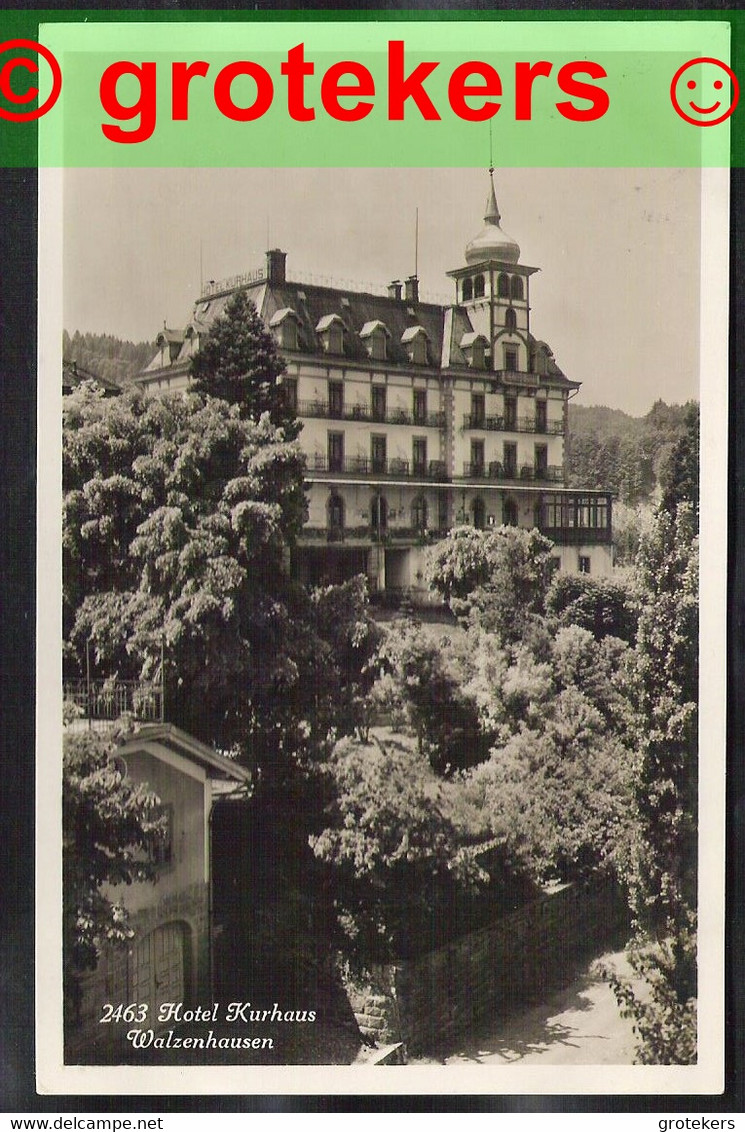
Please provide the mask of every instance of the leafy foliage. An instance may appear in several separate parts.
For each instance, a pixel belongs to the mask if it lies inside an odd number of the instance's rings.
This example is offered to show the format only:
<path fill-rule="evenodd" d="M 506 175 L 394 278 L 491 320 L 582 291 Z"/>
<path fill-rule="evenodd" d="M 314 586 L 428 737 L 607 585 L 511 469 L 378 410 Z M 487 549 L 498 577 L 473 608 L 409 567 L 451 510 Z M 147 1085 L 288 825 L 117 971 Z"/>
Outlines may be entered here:
<path fill-rule="evenodd" d="M 634 689 L 638 707 L 634 796 L 637 836 L 633 843 L 627 880 L 636 932 L 629 956 L 633 969 L 647 980 L 649 996 L 639 998 L 628 983 L 615 979 L 616 997 L 633 1020 L 640 1039 L 638 1057 L 643 1063 L 685 1064 L 695 1061 L 697 967 L 695 925 L 697 845 L 698 552 L 695 511 L 689 503 L 678 505 L 675 515 L 661 508 L 651 529 L 642 540 L 637 563 L 638 582 L 643 601 L 635 656 Z"/>
<path fill-rule="evenodd" d="M 108 400 L 83 387 L 66 399 L 63 444 L 64 525 L 63 530 L 65 625 L 68 665 L 81 667 L 87 641 L 94 643 L 94 660 L 105 676 L 157 678 L 165 655 L 168 711 L 173 721 L 224 749 L 239 744 L 245 758 L 276 746 L 281 719 L 301 712 L 311 690 L 301 678 L 317 666 L 316 643 L 309 634 L 305 598 L 293 588 L 286 566 L 288 549 L 302 525 L 305 509 L 300 450 L 263 416 L 258 422 L 242 419 L 236 406 L 194 394 L 147 397 L 135 390 Z"/>
<path fill-rule="evenodd" d="M 488 744 L 480 726 L 477 704 L 463 689 L 463 672 L 452 651 L 424 635 L 419 624 L 412 622 L 396 623 L 396 629 L 385 636 L 375 657 L 376 665 L 383 675 L 375 690 L 377 704 L 397 716 L 401 727 L 417 737 L 419 754 L 425 754 L 436 773 L 445 777 L 473 765 L 487 756 Z"/>
<path fill-rule="evenodd" d="M 553 544 L 537 531 L 507 526 L 486 531 L 465 526 L 456 528 L 431 551 L 426 571 L 426 579 L 431 589 L 440 594 L 459 617 L 471 616 L 506 640 L 518 640 L 534 615 L 543 613 L 545 597 L 551 575 L 551 553 Z"/>
<path fill-rule="evenodd" d="M 556 573 L 546 596 L 546 614 L 556 616 L 560 625 L 575 625 L 588 630 L 598 639 L 611 635 L 633 644 L 636 632 L 637 613 L 630 587 L 614 579 Z"/>
<path fill-rule="evenodd" d="M 286 368 L 276 349 L 274 341 L 244 289 L 232 294 L 221 314 L 214 320 L 206 337 L 200 341 L 200 349 L 192 358 L 190 371 L 193 389 L 239 406 L 242 417 L 257 421 L 266 412 L 274 425 L 283 428 L 287 438 L 294 438 L 299 430 L 295 416 L 286 406 L 279 381 Z"/>
<path fill-rule="evenodd" d="M 685 407 L 684 430 L 673 446 L 670 456 L 662 477 L 663 490 L 661 504 L 663 509 L 674 515 L 679 504 L 688 502 L 697 513 L 699 504 L 699 473 L 700 411 L 698 403 L 691 403 Z"/>
<path fill-rule="evenodd" d="M 478 817 L 468 806 L 459 783 L 444 783 L 411 744 L 391 737 L 382 741 L 377 735 L 366 745 L 349 738 L 339 741 L 325 769 L 333 785 L 333 801 L 329 806 L 327 827 L 311 841 L 316 856 L 328 865 L 348 950 L 365 961 L 380 960 L 432 949 L 446 938 L 469 927 L 469 918 L 492 915 L 499 900 L 516 899 L 525 894 L 525 880 L 507 868 L 500 892 L 483 895 L 489 877 L 467 846 L 482 832 Z"/>
<path fill-rule="evenodd" d="M 93 731 L 66 736 L 63 760 L 63 946 L 66 996 L 73 1008 L 77 998 L 77 975 L 85 969 L 94 969 L 104 946 L 124 943 L 132 937 L 125 906 L 113 898 L 107 887 L 155 880 L 156 871 L 148 854 L 148 845 L 163 827 L 157 798 L 145 785 L 132 783 L 114 761 L 115 748 Z"/>
<path fill-rule="evenodd" d="M 554 638 L 546 631 L 529 643 L 499 648 L 493 639 L 483 638 L 477 653 L 475 675 L 466 689 L 475 695 L 486 726 L 498 738 L 489 760 L 468 774 L 472 801 L 484 809 L 493 835 L 504 837 L 519 860 L 540 880 L 582 878 L 597 870 L 616 869 L 628 836 L 628 812 L 630 803 L 629 752 L 626 743 L 631 707 L 625 692 L 623 672 L 628 650 L 621 641 L 609 637 L 598 643 L 588 631 L 574 626 L 560 629 Z"/>

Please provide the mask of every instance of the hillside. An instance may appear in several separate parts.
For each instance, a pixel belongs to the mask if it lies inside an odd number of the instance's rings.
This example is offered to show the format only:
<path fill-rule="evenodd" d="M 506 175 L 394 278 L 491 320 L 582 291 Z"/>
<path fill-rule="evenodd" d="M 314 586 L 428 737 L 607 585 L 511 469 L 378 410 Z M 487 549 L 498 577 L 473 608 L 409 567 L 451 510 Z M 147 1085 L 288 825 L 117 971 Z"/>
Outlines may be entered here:
<path fill-rule="evenodd" d="M 620 410 L 604 406 L 589 406 L 569 405 L 568 475 L 570 487 L 607 488 L 616 494 L 622 502 L 632 505 L 649 500 L 666 485 L 669 461 L 676 444 L 685 435 L 687 414 L 694 403 L 670 405 L 658 400 L 644 417 L 633 417 Z"/>
<path fill-rule="evenodd" d="M 66 330 L 63 334 L 63 356 L 65 361 L 74 361 L 85 370 L 102 378 L 124 385 L 128 384 L 144 366 L 148 364 L 154 355 L 155 349 L 152 343 L 124 341 L 112 335 L 82 333 L 76 330 L 71 336 Z"/>

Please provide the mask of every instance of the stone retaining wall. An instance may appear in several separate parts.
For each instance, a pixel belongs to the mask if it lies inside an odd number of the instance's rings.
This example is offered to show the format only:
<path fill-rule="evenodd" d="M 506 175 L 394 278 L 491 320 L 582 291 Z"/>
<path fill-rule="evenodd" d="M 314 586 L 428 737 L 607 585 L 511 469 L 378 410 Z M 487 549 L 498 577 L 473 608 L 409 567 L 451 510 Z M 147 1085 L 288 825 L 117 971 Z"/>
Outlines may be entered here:
<path fill-rule="evenodd" d="M 345 980 L 348 997 L 363 1037 L 380 1044 L 403 1042 L 412 1054 L 433 1047 L 442 1038 L 468 1029 L 485 1012 L 519 1003 L 541 1001 L 551 987 L 561 984 L 568 975 L 574 960 L 589 949 L 607 943 L 626 919 L 626 908 L 615 885 L 607 881 L 590 886 L 569 885 L 550 891 L 491 925 L 464 936 L 435 951 L 419 957 L 370 967 L 362 977 L 348 975 Z"/>

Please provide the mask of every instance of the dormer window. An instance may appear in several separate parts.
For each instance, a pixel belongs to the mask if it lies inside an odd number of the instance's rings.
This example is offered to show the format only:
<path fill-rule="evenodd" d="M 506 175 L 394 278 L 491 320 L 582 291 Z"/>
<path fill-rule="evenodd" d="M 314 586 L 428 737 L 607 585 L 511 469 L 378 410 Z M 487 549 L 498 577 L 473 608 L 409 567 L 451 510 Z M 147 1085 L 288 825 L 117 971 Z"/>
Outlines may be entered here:
<path fill-rule="evenodd" d="M 344 354 L 344 324 L 339 315 L 331 314 L 320 318 L 315 330 L 319 334 L 324 352 L 332 354 Z"/>
<path fill-rule="evenodd" d="M 486 354 L 487 340 L 483 335 L 473 332 L 468 332 L 461 337 L 460 346 L 466 359 L 467 364 L 471 367 L 477 369 L 484 369 L 486 362 Z"/>
<path fill-rule="evenodd" d="M 413 326 L 406 329 L 402 334 L 401 341 L 405 348 L 409 357 L 409 361 L 415 364 L 426 365 L 428 361 L 428 337 L 423 327 L 419 326 Z"/>
<path fill-rule="evenodd" d="M 156 345 L 160 352 L 162 366 L 166 366 L 170 365 L 177 359 L 185 340 L 185 332 L 172 330 L 164 327 L 156 339 Z"/>
<path fill-rule="evenodd" d="M 383 322 L 379 320 L 366 322 L 360 331 L 360 338 L 364 343 L 370 358 L 381 361 L 387 359 L 387 343 L 390 336 L 390 332 Z"/>
<path fill-rule="evenodd" d="M 300 319 L 296 312 L 290 308 L 282 308 L 273 315 L 269 323 L 270 328 L 280 349 L 289 350 L 295 350 L 299 349 L 298 330 Z"/>

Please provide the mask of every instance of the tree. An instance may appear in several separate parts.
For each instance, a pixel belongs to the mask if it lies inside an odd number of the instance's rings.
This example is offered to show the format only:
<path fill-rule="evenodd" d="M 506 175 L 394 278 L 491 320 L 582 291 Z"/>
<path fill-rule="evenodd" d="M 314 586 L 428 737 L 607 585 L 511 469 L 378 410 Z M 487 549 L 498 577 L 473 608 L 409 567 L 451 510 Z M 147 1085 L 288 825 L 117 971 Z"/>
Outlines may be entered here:
<path fill-rule="evenodd" d="M 303 462 L 299 448 L 263 415 L 258 422 L 241 417 L 237 405 L 195 394 L 148 397 L 136 390 L 108 400 L 83 387 L 66 399 L 63 438 L 65 630 L 68 666 L 82 668 L 88 642 L 92 642 L 92 660 L 104 676 L 159 679 L 162 657 L 166 662 L 165 681 L 169 717 L 198 736 L 225 749 L 236 747 L 243 758 L 269 773 L 312 702 L 311 673 L 322 672 L 317 638 L 310 630 L 306 596 L 293 585 L 287 569 L 289 550 L 304 521 Z"/>
<path fill-rule="evenodd" d="M 560 691 L 545 704 L 542 712 L 514 734 L 503 746 L 494 749 L 489 760 L 472 771 L 468 781 L 488 813 L 492 834 L 504 838 L 512 852 L 539 881 L 583 879 L 600 871 L 616 872 L 617 855 L 625 840 L 623 832 L 629 805 L 628 753 L 618 736 L 609 731 L 600 713 L 577 687 L 572 687 Z"/>
<path fill-rule="evenodd" d="M 598 640 L 611 634 L 632 644 L 635 638 L 637 614 L 629 587 L 614 579 L 556 573 L 546 596 L 546 613 L 556 616 L 560 625 L 575 625 L 589 630 Z"/>
<path fill-rule="evenodd" d="M 631 708 L 622 681 L 629 648 L 612 636 L 597 642 L 591 633 L 576 626 L 563 627 L 553 634 L 545 622 L 523 642 L 506 646 L 487 634 L 471 634 L 474 674 L 464 690 L 476 700 L 485 729 L 496 738 L 489 759 L 466 776 L 490 823 L 492 835 L 508 838 L 510 847 L 539 879 L 576 879 L 598 870 L 616 870 L 628 840 L 626 815 L 630 806 L 629 753 L 628 745 Z"/>
<path fill-rule="evenodd" d="M 298 421 L 283 396 L 280 380 L 287 367 L 277 352 L 276 345 L 245 290 L 238 290 L 228 300 L 223 311 L 212 323 L 208 334 L 200 343 L 200 348 L 191 361 L 190 373 L 194 390 L 238 405 L 242 417 L 257 421 L 267 412 L 273 425 L 284 428 L 285 439 L 293 439 L 299 431 Z"/>
<path fill-rule="evenodd" d="M 488 878 L 472 856 L 460 851 L 474 839 L 474 830 L 468 826 L 467 807 L 457 805 L 458 784 L 443 783 L 411 743 L 393 738 L 362 743 L 347 737 L 337 744 L 324 768 L 333 796 L 328 808 L 326 829 L 310 839 L 315 855 L 328 865 L 341 924 L 349 952 L 367 961 L 379 961 L 435 947 L 455 924 L 462 905 Z"/>
<path fill-rule="evenodd" d="M 652 528 L 643 537 L 637 562 L 637 574 L 642 602 L 633 676 L 637 713 L 637 758 L 634 770 L 634 803 L 636 836 L 632 842 L 627 880 L 636 934 L 628 951 L 632 969 L 646 980 L 649 995 L 640 998 L 629 983 L 615 977 L 613 984 L 623 1011 L 633 1019 L 640 1041 L 638 1056 L 643 1063 L 683 1064 L 695 1061 L 697 972 L 696 934 L 697 826 L 698 572 L 697 516 L 691 503 L 682 503 L 673 514 L 661 507 Z"/>
<path fill-rule="evenodd" d="M 126 907 L 114 898 L 110 887 L 155 880 L 156 872 L 149 850 L 164 826 L 157 797 L 144 785 L 132 783 L 116 763 L 116 747 L 93 731 L 66 736 L 63 757 L 63 946 L 65 997 L 70 1011 L 65 1016 L 74 1021 L 79 1001 L 78 979 L 81 972 L 95 968 L 104 947 L 124 944 L 135 934 L 129 926 Z"/>
<path fill-rule="evenodd" d="M 533 616 L 543 613 L 545 597 L 551 575 L 551 556 L 553 544 L 535 529 L 529 531 L 517 527 L 504 526 L 488 531 L 467 527 L 457 527 L 431 551 L 426 571 L 426 579 L 431 589 L 440 594 L 458 616 L 473 616 L 486 628 L 507 640 L 518 640 Z"/>
<path fill-rule="evenodd" d="M 686 406 L 684 421 L 684 430 L 673 445 L 663 476 L 661 505 L 664 510 L 674 514 L 678 505 L 682 503 L 689 503 L 697 513 L 699 504 L 699 471 L 700 411 L 698 403 L 692 402 Z"/>
<path fill-rule="evenodd" d="M 452 652 L 423 633 L 421 625 L 415 622 L 403 623 L 398 622 L 395 633 L 389 633 L 382 642 L 376 657 L 376 666 L 384 675 L 377 688 L 377 699 L 385 704 L 387 691 L 388 710 L 399 711 L 402 717 L 401 726 L 416 737 L 419 753 L 424 754 L 437 774 L 446 777 L 477 763 L 487 756 L 488 744 L 480 726 L 477 704 L 463 689 L 463 675 Z"/>

